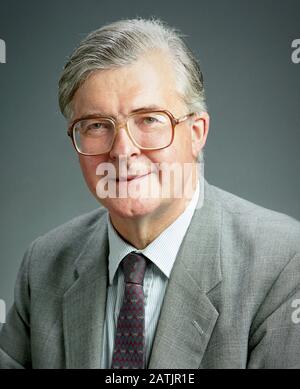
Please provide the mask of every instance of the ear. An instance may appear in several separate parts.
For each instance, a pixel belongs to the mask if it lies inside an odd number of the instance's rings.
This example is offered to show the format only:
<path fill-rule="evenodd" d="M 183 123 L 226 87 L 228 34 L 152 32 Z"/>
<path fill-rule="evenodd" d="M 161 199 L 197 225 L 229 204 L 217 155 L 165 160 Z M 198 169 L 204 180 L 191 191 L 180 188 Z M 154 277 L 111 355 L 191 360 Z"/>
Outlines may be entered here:
<path fill-rule="evenodd" d="M 192 151 L 193 155 L 196 159 L 200 151 L 204 148 L 207 138 L 208 135 L 210 118 L 208 113 L 207 112 L 203 112 L 201 113 L 196 113 L 194 117 L 192 119 L 192 129 L 191 127 L 192 135 Z"/>

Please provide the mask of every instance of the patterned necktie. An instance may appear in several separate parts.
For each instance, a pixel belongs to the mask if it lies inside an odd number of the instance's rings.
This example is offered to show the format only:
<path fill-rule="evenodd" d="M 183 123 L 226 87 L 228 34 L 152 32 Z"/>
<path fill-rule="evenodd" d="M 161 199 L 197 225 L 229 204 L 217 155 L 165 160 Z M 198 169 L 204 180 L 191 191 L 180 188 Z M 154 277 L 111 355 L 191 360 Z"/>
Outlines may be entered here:
<path fill-rule="evenodd" d="M 124 299 L 120 311 L 118 319 L 112 363 L 112 369 L 141 369 L 145 368 L 145 327 L 144 322 L 145 312 L 143 286 L 143 282 L 146 266 L 146 259 L 143 255 L 132 252 L 123 259 L 123 267 L 125 284 Z"/>

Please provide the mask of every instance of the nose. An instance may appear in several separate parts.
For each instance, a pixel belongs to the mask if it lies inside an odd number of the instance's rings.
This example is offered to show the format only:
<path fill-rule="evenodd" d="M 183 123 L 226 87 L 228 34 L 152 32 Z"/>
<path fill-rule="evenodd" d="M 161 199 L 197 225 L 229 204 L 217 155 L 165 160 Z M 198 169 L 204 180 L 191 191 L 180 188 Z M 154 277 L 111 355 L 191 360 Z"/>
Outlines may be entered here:
<path fill-rule="evenodd" d="M 123 127 L 118 130 L 113 143 L 111 150 L 109 154 L 111 159 L 116 160 L 114 159 L 118 159 L 120 155 L 130 157 L 134 155 L 138 155 L 142 152 L 141 151 L 133 142 L 130 137 L 126 129 L 126 128 Z"/>

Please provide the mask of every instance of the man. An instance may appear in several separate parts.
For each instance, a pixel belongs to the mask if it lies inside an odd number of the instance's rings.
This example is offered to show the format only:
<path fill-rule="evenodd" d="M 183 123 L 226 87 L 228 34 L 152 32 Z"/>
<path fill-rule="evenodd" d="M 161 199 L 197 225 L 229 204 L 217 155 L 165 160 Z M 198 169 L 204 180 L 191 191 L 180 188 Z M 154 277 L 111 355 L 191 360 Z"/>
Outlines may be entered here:
<path fill-rule="evenodd" d="M 120 21 L 104 27 L 90 34 L 73 53 L 64 70 L 59 87 L 60 107 L 68 122 L 68 133 L 78 154 L 83 175 L 90 190 L 103 206 L 90 213 L 77 218 L 36 239 L 25 254 L 16 285 L 15 302 L 0 335 L 0 367 L 6 368 L 300 368 L 300 326 L 293 318 L 300 296 L 300 224 L 290 217 L 262 208 L 208 184 L 203 177 L 203 163 L 199 165 L 208 134 L 209 117 L 206 111 L 202 74 L 193 56 L 177 33 L 159 21 L 138 19 Z"/>

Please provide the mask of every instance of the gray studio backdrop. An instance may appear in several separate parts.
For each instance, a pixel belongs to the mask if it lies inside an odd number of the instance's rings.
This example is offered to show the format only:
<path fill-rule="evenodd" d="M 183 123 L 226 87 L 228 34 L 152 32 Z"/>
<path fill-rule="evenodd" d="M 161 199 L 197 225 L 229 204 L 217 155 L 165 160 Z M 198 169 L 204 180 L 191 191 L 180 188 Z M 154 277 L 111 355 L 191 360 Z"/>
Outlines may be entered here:
<path fill-rule="evenodd" d="M 7 308 L 12 303 L 15 278 L 25 249 L 35 237 L 76 216 L 99 206 L 88 191 L 82 178 L 76 156 L 66 135 L 65 122 L 59 111 L 57 100 L 57 83 L 64 64 L 71 51 L 86 34 L 104 24 L 122 18 L 157 16 L 183 31 L 201 63 L 204 75 L 211 125 L 206 151 L 205 174 L 209 182 L 263 206 L 300 218 L 299 146 L 300 142 L 300 65 L 292 61 L 292 42 L 300 37 L 300 0 L 215 0 L 179 1 L 175 0 L 153 1 L 144 0 L 132 1 L 90 0 L 32 1 L 0 0 L 0 38 L 6 43 L 6 63 L 0 65 L 0 107 L 1 209 L 0 228 L 1 246 L 0 269 L 0 299 L 6 300 Z"/>

